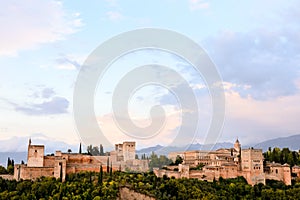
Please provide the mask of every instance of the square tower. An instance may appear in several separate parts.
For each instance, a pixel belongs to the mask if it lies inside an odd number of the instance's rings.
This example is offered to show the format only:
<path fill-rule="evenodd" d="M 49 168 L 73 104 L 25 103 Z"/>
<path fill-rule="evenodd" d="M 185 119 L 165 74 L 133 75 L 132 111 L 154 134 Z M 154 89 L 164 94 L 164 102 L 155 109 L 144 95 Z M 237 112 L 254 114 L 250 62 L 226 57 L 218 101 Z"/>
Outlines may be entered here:
<path fill-rule="evenodd" d="M 135 158 L 135 144 L 136 146 L 135 142 L 123 142 L 123 155 L 124 161 L 130 160 L 134 160 Z"/>
<path fill-rule="evenodd" d="M 241 169 L 244 176 L 249 184 L 254 185 L 260 183 L 266 184 L 265 183 L 265 176 L 263 170 L 263 158 L 262 149 L 258 149 L 248 148 L 250 149 L 245 149 L 241 150 Z"/>
<path fill-rule="evenodd" d="M 28 151 L 27 166 L 30 167 L 43 167 L 44 165 L 44 145 L 33 145 L 29 144 L 28 147 Z"/>

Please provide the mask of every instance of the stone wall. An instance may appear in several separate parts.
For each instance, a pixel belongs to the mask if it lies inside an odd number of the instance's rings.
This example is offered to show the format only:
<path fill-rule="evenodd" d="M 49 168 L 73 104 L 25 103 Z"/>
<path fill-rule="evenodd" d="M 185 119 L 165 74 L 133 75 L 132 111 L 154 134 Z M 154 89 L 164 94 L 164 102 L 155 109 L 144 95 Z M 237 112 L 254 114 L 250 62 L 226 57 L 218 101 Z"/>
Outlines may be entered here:
<path fill-rule="evenodd" d="M 35 180 L 35 179 L 43 176 L 46 177 L 53 177 L 54 175 L 54 168 L 52 167 L 29 167 L 25 165 L 15 165 L 14 176 L 15 179 L 17 180 L 24 179 L 28 179 Z"/>

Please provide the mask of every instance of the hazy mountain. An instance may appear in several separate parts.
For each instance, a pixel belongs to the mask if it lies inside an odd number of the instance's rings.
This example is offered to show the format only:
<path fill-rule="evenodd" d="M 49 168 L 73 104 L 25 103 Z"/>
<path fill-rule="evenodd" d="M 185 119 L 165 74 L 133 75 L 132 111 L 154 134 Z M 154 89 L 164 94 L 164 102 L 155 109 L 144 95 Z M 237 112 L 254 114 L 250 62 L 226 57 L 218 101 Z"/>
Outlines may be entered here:
<path fill-rule="evenodd" d="M 287 147 L 292 150 L 298 151 L 300 148 L 300 135 L 292 135 L 294 136 L 283 137 L 267 140 L 263 142 L 259 143 L 255 145 L 252 146 L 255 148 L 262 148 L 264 152 L 265 151 L 268 150 L 269 147 L 273 147 L 272 148 L 276 147 L 283 148 Z"/>
<path fill-rule="evenodd" d="M 284 148 L 286 147 L 292 150 L 294 150 L 298 151 L 300 148 L 300 135 L 292 135 L 294 136 L 283 137 L 267 140 L 263 142 L 256 144 L 248 145 L 244 145 L 242 142 L 242 148 L 250 148 L 248 147 L 260 148 L 264 150 L 262 151 L 267 151 L 269 147 L 275 148 L 274 147 Z M 180 147 L 173 147 L 171 146 L 165 147 L 158 145 L 157 146 L 141 149 L 137 151 L 137 154 L 141 155 L 142 154 L 150 155 L 153 150 L 156 154 L 163 155 L 167 155 L 171 152 L 182 151 L 186 150 L 184 149 Z M 212 150 L 214 150 L 222 148 L 229 148 L 233 147 L 233 143 L 224 142 L 222 143 L 216 143 L 213 148 Z M 196 144 L 192 144 L 187 150 L 195 150 L 208 149 L 207 146 L 198 143 Z"/>
<path fill-rule="evenodd" d="M 41 145 L 45 145 L 45 153 L 53 153 L 57 150 L 68 151 L 66 150 L 70 149 L 74 152 L 78 152 L 79 145 L 71 145 L 61 141 L 59 141 L 53 138 L 48 137 L 42 134 L 34 134 L 30 136 L 32 140 L 32 144 Z M 27 152 L 28 143 L 29 137 L 13 137 L 12 138 L 5 140 L 1 140 L 0 142 L 1 152 Z"/>
<path fill-rule="evenodd" d="M 27 153 L 28 143 L 29 137 L 12 137 L 12 138 L 5 140 L 1 140 L 0 143 L 0 148 L 1 146 L 0 153 L 0 165 L 5 166 L 6 166 L 7 161 L 8 156 L 9 157 L 14 160 L 16 164 L 20 164 L 22 160 L 26 162 L 27 160 Z M 78 150 L 79 145 L 71 145 L 46 136 L 42 134 L 33 134 L 32 136 L 31 134 L 32 144 L 41 145 L 45 145 L 45 154 L 49 154 L 53 153 L 57 150 L 61 150 L 65 152 L 70 148 L 73 152 L 77 152 Z"/>
<path fill-rule="evenodd" d="M 169 146 L 165 147 L 160 145 L 157 145 L 153 147 L 144 148 L 136 151 L 136 153 L 140 156 L 144 154 L 148 156 L 153 152 L 154 152 L 159 155 L 167 155 L 171 152 L 175 152 L 189 150 L 199 150 L 210 149 L 208 148 L 212 146 L 210 145 L 203 145 L 198 143 L 196 144 L 192 144 L 187 148 L 189 149 L 184 149 L 184 147 Z M 222 143 L 218 143 L 213 146 L 212 150 L 214 150 L 222 148 L 229 148 L 233 147 L 233 143 L 224 142 Z"/>

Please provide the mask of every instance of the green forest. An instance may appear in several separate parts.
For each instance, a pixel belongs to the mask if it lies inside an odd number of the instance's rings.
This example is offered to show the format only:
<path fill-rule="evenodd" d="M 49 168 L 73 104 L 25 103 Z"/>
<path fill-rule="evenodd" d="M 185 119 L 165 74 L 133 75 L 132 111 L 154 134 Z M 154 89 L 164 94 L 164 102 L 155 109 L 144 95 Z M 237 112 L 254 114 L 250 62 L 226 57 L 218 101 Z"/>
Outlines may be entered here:
<path fill-rule="evenodd" d="M 295 151 L 291 151 L 289 148 L 285 148 L 281 149 L 276 147 L 272 149 L 273 148 L 269 147 L 267 152 L 263 153 L 265 161 L 273 162 L 278 163 L 284 164 L 286 163 L 290 165 L 290 166 L 299 165 L 300 165 L 300 159 L 299 152 Z"/>
<path fill-rule="evenodd" d="M 35 181 L 23 180 L 18 182 L 14 180 L 5 180 L 0 177 L 0 199 L 55 199 L 59 200 L 76 199 L 89 199 L 93 200 L 100 199 L 116 199 L 119 194 L 119 188 L 125 186 L 137 192 L 142 193 L 160 199 L 250 199 L 300 199 L 300 183 L 295 183 L 291 186 L 285 186 L 282 182 L 272 181 L 268 181 L 266 185 L 259 184 L 254 186 L 248 185 L 243 177 L 239 177 L 235 179 L 220 179 L 219 181 L 207 182 L 194 179 L 177 179 L 164 177 L 160 178 L 156 177 L 152 172 L 146 173 L 128 173 L 124 172 L 102 173 L 104 174 L 87 172 L 69 175 L 64 183 L 57 179 L 43 177 Z"/>

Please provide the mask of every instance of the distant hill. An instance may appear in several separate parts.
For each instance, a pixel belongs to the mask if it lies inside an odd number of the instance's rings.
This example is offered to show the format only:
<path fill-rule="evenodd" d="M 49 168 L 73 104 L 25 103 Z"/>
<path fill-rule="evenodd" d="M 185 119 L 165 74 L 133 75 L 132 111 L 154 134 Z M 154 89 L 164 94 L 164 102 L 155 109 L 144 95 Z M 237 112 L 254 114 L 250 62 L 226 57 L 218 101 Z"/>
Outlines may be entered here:
<path fill-rule="evenodd" d="M 154 152 L 159 155 L 167 155 L 171 152 L 185 151 L 188 150 L 205 150 L 212 146 L 213 145 L 203 145 L 198 143 L 196 144 L 191 144 L 188 149 L 184 149 L 183 147 L 170 146 L 164 147 L 165 146 L 158 145 L 151 147 L 141 149 L 136 151 L 136 153 L 140 156 L 144 154 L 147 156 L 148 156 L 153 152 Z M 218 143 L 214 145 L 213 146 L 212 150 L 214 150 L 222 148 L 229 148 L 233 147 L 233 143 L 224 142 L 222 143 Z"/>
<path fill-rule="evenodd" d="M 290 149 L 290 150 L 294 150 L 298 151 L 300 148 L 300 135 L 292 135 L 294 136 L 283 137 L 271 139 L 257 144 L 247 145 L 242 144 L 242 148 L 247 148 L 251 147 L 263 149 L 263 151 L 267 151 L 269 147 L 275 148 L 274 147 L 284 148 L 286 147 Z M 166 147 L 159 145 L 142 149 L 136 151 L 139 156 L 143 154 L 145 154 L 149 156 L 152 152 L 154 152 L 159 155 L 168 155 L 170 152 L 185 151 L 186 149 L 179 147 L 170 146 Z M 229 148 L 233 147 L 233 143 L 224 142 L 222 143 L 216 143 L 213 148 L 212 150 L 214 150 L 222 148 Z M 208 149 L 207 146 L 198 143 L 196 144 L 192 144 L 187 150 L 198 150 Z"/>
<path fill-rule="evenodd" d="M 53 138 L 48 137 L 42 134 L 33 134 L 32 136 L 31 134 L 32 143 L 37 145 L 42 144 L 40 145 L 45 145 L 45 153 L 48 154 L 53 153 L 57 150 L 61 150 L 65 152 L 70 148 L 73 152 L 77 152 L 79 148 L 79 145 L 71 145 L 61 141 L 59 141 Z M 29 137 L 12 137 L 12 138 L 5 140 L 1 140 L 0 142 L 1 152 L 27 152 L 28 143 Z"/>
<path fill-rule="evenodd" d="M 22 160 L 27 163 L 27 157 L 28 137 L 12 137 L 12 138 L 5 140 L 1 140 L 0 143 L 1 150 L 0 155 L 0 165 L 5 166 L 6 168 L 7 158 L 9 157 L 15 161 L 15 164 L 19 164 Z M 53 153 L 57 150 L 61 150 L 65 152 L 69 149 L 70 149 L 74 152 L 78 152 L 78 146 L 76 145 L 71 145 L 48 137 L 42 134 L 35 134 L 31 135 L 32 140 L 32 144 L 45 145 L 45 154 L 49 154 Z"/>
<path fill-rule="evenodd" d="M 300 135 L 292 135 L 294 136 L 283 137 L 267 140 L 263 142 L 259 143 L 255 145 L 252 146 L 255 148 L 260 148 L 264 150 L 262 151 L 267 151 L 269 147 L 273 147 L 272 148 L 276 147 L 283 148 L 287 147 L 291 150 L 293 150 L 298 151 L 300 148 Z"/>

